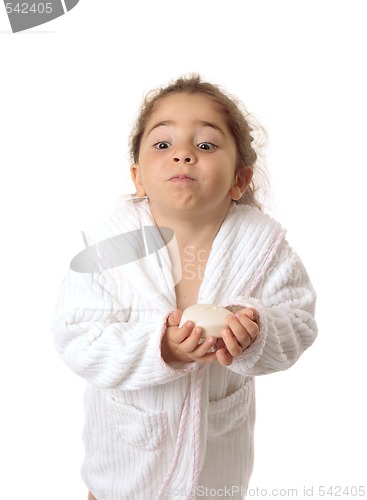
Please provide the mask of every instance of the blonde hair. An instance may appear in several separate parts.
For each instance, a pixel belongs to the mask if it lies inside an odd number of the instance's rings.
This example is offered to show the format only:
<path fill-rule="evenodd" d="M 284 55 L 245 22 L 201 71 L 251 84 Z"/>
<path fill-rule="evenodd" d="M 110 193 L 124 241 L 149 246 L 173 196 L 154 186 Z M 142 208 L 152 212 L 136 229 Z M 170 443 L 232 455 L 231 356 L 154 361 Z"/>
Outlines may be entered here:
<path fill-rule="evenodd" d="M 267 135 L 262 127 L 253 123 L 250 126 L 250 117 L 242 103 L 222 89 L 217 85 L 202 80 L 200 75 L 195 74 L 181 77 L 164 87 L 150 91 L 145 97 L 130 137 L 129 145 L 131 161 L 138 163 L 141 140 L 147 124 L 157 102 L 165 97 L 175 93 L 200 94 L 207 96 L 216 104 L 223 115 L 236 144 L 238 153 L 236 173 L 240 173 L 243 169 L 251 168 L 253 172 L 253 178 L 242 197 L 235 202 L 260 208 L 261 204 L 257 197 L 259 186 L 259 179 L 262 178 L 262 184 L 266 183 L 264 168 L 259 162 L 261 146 L 259 140 Z M 254 144 L 254 131 L 257 135 L 258 148 Z"/>

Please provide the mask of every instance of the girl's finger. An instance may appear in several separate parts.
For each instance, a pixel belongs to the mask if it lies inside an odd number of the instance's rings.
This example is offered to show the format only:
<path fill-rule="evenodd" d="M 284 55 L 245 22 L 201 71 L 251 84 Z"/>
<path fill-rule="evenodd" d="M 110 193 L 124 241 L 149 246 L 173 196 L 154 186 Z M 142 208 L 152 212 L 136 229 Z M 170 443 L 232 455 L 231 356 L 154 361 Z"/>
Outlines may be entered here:
<path fill-rule="evenodd" d="M 195 327 L 195 324 L 191 321 L 186 321 L 181 327 L 177 329 L 177 332 L 174 339 L 178 344 L 180 344 L 190 337 Z"/>
<path fill-rule="evenodd" d="M 229 353 L 233 356 L 238 356 L 243 350 L 245 348 L 240 345 L 238 340 L 231 330 L 229 328 L 222 331 L 222 338 Z"/>
<path fill-rule="evenodd" d="M 187 336 L 186 340 L 184 340 L 180 343 L 180 347 L 179 347 L 182 352 L 189 353 L 193 352 L 194 350 L 198 345 L 200 341 L 202 334 L 202 329 L 200 328 L 192 328 L 192 330 L 189 336 Z M 180 328 L 182 328 L 187 324 L 192 324 L 194 327 L 194 324 L 190 321 L 186 323 Z"/>
<path fill-rule="evenodd" d="M 216 338 L 212 337 L 208 337 L 202 342 L 198 344 L 198 346 L 194 349 L 193 354 L 198 357 L 200 358 L 207 354 L 210 349 L 212 349 L 216 342 Z M 215 352 L 213 352 L 214 356 L 215 359 Z M 213 353 L 208 353 L 211 354 Z"/>
<path fill-rule="evenodd" d="M 226 349 L 222 348 L 216 351 L 216 359 L 217 357 L 219 363 L 223 366 L 229 366 L 233 361 L 233 357 Z"/>
<path fill-rule="evenodd" d="M 239 317 L 240 319 L 236 316 L 231 316 L 227 318 L 227 322 L 230 329 L 234 335 L 237 341 L 243 349 L 247 347 L 252 341 L 252 338 L 248 331 L 248 327 L 252 332 L 252 325 L 257 328 L 256 324 L 251 321 L 247 316 L 243 315 Z"/>
<path fill-rule="evenodd" d="M 249 319 L 249 312 L 239 312 L 241 313 L 236 313 L 236 317 L 239 323 L 245 330 L 245 336 L 249 335 L 252 341 L 255 339 L 259 331 L 259 327 L 255 320 L 255 315 L 253 319 Z M 234 323 L 233 325 L 235 329 L 231 328 L 237 337 L 237 334 L 241 336 L 241 329 L 238 324 Z M 243 342 L 245 339 L 242 337 L 240 341 Z M 253 315 L 252 311 L 251 312 Z"/>

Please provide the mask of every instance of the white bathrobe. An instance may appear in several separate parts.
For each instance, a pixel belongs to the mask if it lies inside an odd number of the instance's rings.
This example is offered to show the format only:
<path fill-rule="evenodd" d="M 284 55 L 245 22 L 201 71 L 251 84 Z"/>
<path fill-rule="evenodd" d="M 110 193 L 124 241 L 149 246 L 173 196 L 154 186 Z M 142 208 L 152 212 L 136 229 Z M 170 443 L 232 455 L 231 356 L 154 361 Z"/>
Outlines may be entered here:
<path fill-rule="evenodd" d="M 306 272 L 299 258 L 287 244 L 284 231 L 277 222 L 256 209 L 233 203 L 213 243 L 199 292 L 198 302 L 220 305 L 232 310 L 253 305 L 259 312 L 260 333 L 254 343 L 227 368 L 216 362 L 209 364 L 194 363 L 167 365 L 161 357 L 160 346 L 168 315 L 176 308 L 174 275 L 167 247 L 142 259 L 96 273 L 83 273 L 69 270 L 62 284 L 53 327 L 56 346 L 65 363 L 88 382 L 85 397 L 86 419 L 84 433 L 86 455 L 82 470 L 83 479 L 98 500 L 163 500 L 228 497 L 239 500 L 244 497 L 253 466 L 253 444 L 255 401 L 254 392 L 254 376 L 288 369 L 314 341 L 317 329 L 314 318 L 315 294 Z M 154 224 L 147 201 L 127 200 L 109 217 L 95 226 L 86 236 L 89 245 L 113 236 Z"/>

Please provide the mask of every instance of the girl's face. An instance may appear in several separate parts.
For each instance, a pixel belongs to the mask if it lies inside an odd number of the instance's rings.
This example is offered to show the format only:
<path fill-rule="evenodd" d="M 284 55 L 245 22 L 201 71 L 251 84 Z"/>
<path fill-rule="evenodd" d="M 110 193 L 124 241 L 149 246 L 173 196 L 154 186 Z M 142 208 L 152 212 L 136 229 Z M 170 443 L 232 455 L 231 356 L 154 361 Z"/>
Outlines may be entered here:
<path fill-rule="evenodd" d="M 236 144 L 228 128 L 225 120 L 211 99 L 200 94 L 175 93 L 158 101 L 149 119 L 141 141 L 138 163 L 131 166 L 131 174 L 139 196 L 147 195 L 152 213 L 172 216 L 182 214 L 199 216 L 204 214 L 213 216 L 224 217 L 232 199 L 239 199 L 250 181 L 252 174 L 251 169 L 245 169 L 245 174 L 239 177 L 235 175 L 237 156 Z"/>

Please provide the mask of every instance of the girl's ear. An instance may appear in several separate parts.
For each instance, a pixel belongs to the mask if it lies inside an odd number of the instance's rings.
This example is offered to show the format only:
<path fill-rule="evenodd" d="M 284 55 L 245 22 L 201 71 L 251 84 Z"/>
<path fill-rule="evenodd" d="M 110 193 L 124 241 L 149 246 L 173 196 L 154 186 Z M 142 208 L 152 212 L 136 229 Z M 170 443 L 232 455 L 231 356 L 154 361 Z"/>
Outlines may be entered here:
<path fill-rule="evenodd" d="M 136 191 L 135 195 L 138 197 L 142 197 L 146 196 L 146 193 L 144 189 L 138 164 L 132 164 L 130 168 L 130 170 L 131 178 L 135 186 L 136 190 Z"/>
<path fill-rule="evenodd" d="M 232 199 L 232 200 L 236 201 L 240 199 L 246 190 L 252 179 L 253 175 L 253 171 L 252 167 L 243 167 L 235 176 L 234 183 L 229 193 Z"/>

